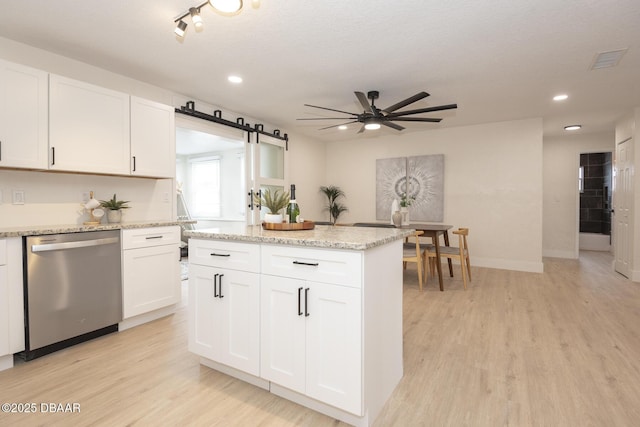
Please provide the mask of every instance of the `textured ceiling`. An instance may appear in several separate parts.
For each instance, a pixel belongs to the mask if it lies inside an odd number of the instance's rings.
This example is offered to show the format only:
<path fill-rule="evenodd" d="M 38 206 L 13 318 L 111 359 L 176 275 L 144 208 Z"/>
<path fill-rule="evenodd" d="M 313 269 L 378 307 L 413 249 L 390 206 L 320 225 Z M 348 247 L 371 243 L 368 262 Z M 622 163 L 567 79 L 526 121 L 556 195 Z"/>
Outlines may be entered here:
<path fill-rule="evenodd" d="M 457 102 L 459 109 L 426 116 L 445 118 L 440 124 L 408 123 L 404 132 L 543 116 L 545 135 L 561 135 L 564 124 L 583 123 L 583 133 L 610 131 L 616 119 L 640 103 L 640 0 L 457 0 L 447 1 L 415 0 L 390 1 L 374 0 L 327 0 L 321 1 L 263 0 L 257 9 L 247 0 L 241 13 L 231 17 L 218 14 L 208 5 L 203 8 L 204 30 L 196 32 L 191 24 L 183 41 L 173 35 L 174 18 L 199 2 L 184 0 L 115 0 L 107 1 L 47 0 L 0 1 L 0 36 L 38 47 L 193 97 L 269 123 L 289 133 L 303 133 L 320 140 L 338 140 L 373 136 L 370 131 L 356 136 L 357 125 L 346 131 L 316 129 L 339 122 L 300 122 L 296 118 L 321 116 L 322 111 L 304 107 L 305 103 L 361 113 L 352 92 L 380 90 L 379 108 L 391 105 L 424 89 L 432 96 L 411 105 L 413 109 Z M 592 71 L 588 69 L 598 52 L 629 48 L 618 67 Z M 245 78 L 241 86 L 228 84 L 226 77 L 233 72 Z M 552 96 L 563 91 L 571 97 L 563 103 L 553 103 Z M 398 133 L 384 128 L 377 132 Z"/>

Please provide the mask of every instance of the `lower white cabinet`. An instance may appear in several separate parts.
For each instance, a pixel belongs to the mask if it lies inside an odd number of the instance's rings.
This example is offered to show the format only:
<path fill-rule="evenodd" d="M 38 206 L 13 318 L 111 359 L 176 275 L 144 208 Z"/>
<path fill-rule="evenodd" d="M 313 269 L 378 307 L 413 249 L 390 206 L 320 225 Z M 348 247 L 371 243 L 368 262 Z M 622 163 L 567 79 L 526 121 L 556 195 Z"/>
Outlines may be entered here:
<path fill-rule="evenodd" d="M 179 226 L 173 227 L 162 227 L 139 229 L 127 229 L 122 231 L 123 251 L 123 315 L 125 319 L 169 306 L 178 302 L 180 298 L 180 275 Z"/>
<path fill-rule="evenodd" d="M 204 357 L 250 374 L 255 376 L 259 376 L 260 340 L 259 310 L 260 282 L 259 275 L 255 273 L 191 264 L 189 270 L 189 350 Z"/>
<path fill-rule="evenodd" d="M 297 392 L 358 415 L 362 415 L 362 344 L 361 289 L 276 276 L 261 275 L 261 377 Z"/>
<path fill-rule="evenodd" d="M 8 275 L 8 268 L 5 261 L 3 263 L 2 254 L 2 246 L 5 245 L 5 241 L 0 240 L 0 356 L 9 354 L 9 298 Z"/>
<path fill-rule="evenodd" d="M 13 354 L 24 350 L 24 324 L 22 246 L 22 238 L 14 238 L 0 239 L 0 370 L 7 369 L 13 366 Z"/>

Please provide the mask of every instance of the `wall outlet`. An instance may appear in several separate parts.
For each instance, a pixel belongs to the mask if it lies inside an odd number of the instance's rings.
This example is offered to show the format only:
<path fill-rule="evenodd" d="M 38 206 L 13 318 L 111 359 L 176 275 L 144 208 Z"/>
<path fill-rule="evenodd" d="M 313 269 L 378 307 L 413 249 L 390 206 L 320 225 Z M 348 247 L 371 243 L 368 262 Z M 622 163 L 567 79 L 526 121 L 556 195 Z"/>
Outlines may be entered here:
<path fill-rule="evenodd" d="M 164 192 L 162 196 L 162 201 L 166 203 L 170 202 L 169 193 L 170 192 Z"/>
<path fill-rule="evenodd" d="M 17 205 L 24 205 L 25 201 L 25 195 L 24 191 L 20 190 L 13 190 L 12 195 L 12 204 Z"/>

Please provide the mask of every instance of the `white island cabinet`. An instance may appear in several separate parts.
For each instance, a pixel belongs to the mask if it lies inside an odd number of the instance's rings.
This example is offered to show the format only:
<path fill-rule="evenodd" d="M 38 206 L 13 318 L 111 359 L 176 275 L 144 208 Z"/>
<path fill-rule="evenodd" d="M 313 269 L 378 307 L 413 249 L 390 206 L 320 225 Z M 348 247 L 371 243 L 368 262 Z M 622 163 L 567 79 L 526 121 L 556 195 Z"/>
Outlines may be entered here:
<path fill-rule="evenodd" d="M 201 363 L 266 389 L 273 393 L 353 425 L 370 426 L 402 377 L 402 241 L 412 230 L 317 226 L 314 230 L 288 232 L 262 230 L 259 226 L 228 234 L 215 230 L 188 231 L 190 262 L 189 297 L 189 349 L 202 357 Z M 232 297 L 232 281 L 241 289 L 229 309 L 224 307 L 227 297 Z M 229 355 L 252 361 L 244 366 Z"/>

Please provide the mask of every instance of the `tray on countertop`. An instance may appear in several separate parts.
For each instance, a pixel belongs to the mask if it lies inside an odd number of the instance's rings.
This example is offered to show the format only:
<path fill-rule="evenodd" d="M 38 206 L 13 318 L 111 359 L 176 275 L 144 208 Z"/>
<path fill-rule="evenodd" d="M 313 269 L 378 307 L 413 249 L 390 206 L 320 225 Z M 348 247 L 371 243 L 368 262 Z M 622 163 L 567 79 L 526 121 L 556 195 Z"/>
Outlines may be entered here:
<path fill-rule="evenodd" d="M 268 230 L 288 231 L 299 230 L 310 230 L 315 228 L 315 222 L 306 220 L 301 223 L 269 223 L 263 222 L 262 225 L 263 229 Z"/>

